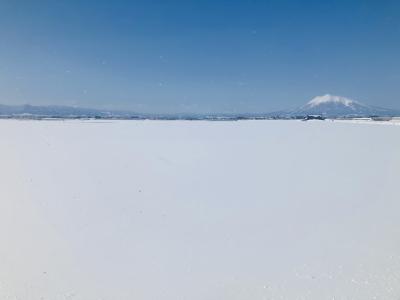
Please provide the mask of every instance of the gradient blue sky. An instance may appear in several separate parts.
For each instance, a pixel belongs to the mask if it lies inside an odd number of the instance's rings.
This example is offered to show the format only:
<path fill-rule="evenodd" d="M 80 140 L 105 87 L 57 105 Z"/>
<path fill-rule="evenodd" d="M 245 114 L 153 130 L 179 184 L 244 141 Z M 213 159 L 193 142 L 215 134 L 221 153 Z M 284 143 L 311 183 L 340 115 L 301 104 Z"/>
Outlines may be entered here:
<path fill-rule="evenodd" d="M 0 104 L 54 104 L 132 110 L 142 112 L 264 112 L 300 106 L 315 96 L 328 93 L 349 97 L 373 105 L 400 108 L 400 2 L 388 0 L 378 1 L 277 1 L 194 0 L 170 1 L 165 0 L 145 1 L 80 1 L 0 0 Z"/>

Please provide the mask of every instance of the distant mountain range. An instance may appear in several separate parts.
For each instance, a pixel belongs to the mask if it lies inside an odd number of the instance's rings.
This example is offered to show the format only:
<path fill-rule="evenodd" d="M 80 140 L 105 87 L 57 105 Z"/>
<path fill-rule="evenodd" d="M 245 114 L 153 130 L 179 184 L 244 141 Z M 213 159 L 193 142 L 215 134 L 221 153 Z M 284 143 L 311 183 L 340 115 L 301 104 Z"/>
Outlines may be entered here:
<path fill-rule="evenodd" d="M 285 119 L 300 118 L 312 115 L 317 115 L 330 118 L 373 117 L 371 116 L 384 117 L 389 117 L 400 116 L 400 110 L 395 110 L 366 105 L 354 100 L 343 97 L 330 95 L 327 95 L 315 97 L 305 105 L 293 110 L 287 110 L 264 114 L 260 113 L 232 114 L 210 114 L 212 115 L 201 114 L 141 114 L 125 111 L 108 111 L 86 108 L 63 106 L 42 106 L 24 105 L 16 106 L 0 105 L 0 117 L 5 118 L 76 118 L 125 119 L 202 119 L 221 120 L 279 118 Z"/>
<path fill-rule="evenodd" d="M 102 118 L 123 117 L 130 118 L 140 117 L 134 113 L 123 111 L 109 111 L 99 110 L 87 108 L 71 107 L 67 106 L 44 106 L 22 105 L 16 106 L 0 105 L 0 117 L 7 117 L 46 118 L 93 118 L 97 117 Z"/>

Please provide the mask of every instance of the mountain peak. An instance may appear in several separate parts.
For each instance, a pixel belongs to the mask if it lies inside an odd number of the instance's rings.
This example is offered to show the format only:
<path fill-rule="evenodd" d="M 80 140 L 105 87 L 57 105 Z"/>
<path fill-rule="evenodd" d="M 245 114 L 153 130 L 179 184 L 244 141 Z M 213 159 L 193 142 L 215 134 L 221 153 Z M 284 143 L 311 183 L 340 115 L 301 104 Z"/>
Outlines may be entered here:
<path fill-rule="evenodd" d="M 384 108 L 367 105 L 345 97 L 327 94 L 322 96 L 318 96 L 314 98 L 305 105 L 289 112 L 287 115 L 292 116 L 322 115 L 322 116 L 334 118 L 343 117 L 353 117 L 384 116 L 391 116 L 398 115 L 400 112 L 398 111 Z"/>
<path fill-rule="evenodd" d="M 323 104 L 336 104 L 343 105 L 347 107 L 351 107 L 353 104 L 358 103 L 357 101 L 349 99 L 344 97 L 327 94 L 322 96 L 317 96 L 307 103 L 307 106 L 311 107 L 315 107 L 320 105 Z"/>

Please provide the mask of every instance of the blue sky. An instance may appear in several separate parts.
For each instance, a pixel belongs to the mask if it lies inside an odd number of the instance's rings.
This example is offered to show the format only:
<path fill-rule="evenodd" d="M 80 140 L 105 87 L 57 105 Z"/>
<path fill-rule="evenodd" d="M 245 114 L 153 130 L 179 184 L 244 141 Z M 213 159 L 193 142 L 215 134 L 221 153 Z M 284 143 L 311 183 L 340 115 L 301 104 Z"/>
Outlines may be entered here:
<path fill-rule="evenodd" d="M 0 0 L 0 104 L 50 104 L 133 110 L 141 112 L 264 112 L 301 105 L 317 95 L 329 93 L 348 97 L 370 104 L 400 109 L 400 1 L 380 1 L 277 1 L 224 1 L 194 0 L 114 1 L 44 1 Z"/>

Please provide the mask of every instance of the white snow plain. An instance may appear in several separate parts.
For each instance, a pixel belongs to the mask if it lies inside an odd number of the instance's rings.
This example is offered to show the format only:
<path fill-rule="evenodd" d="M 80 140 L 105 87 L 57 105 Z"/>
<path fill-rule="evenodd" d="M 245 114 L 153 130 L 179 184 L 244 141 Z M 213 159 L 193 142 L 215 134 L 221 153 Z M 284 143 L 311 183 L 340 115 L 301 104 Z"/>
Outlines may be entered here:
<path fill-rule="evenodd" d="M 1 120 L 0 125 L 0 183 L 0 300 L 116 300 L 169 300 L 328 299 L 400 299 L 400 127 L 332 122 L 263 121 L 223 122 L 181 121 L 29 121 Z"/>

